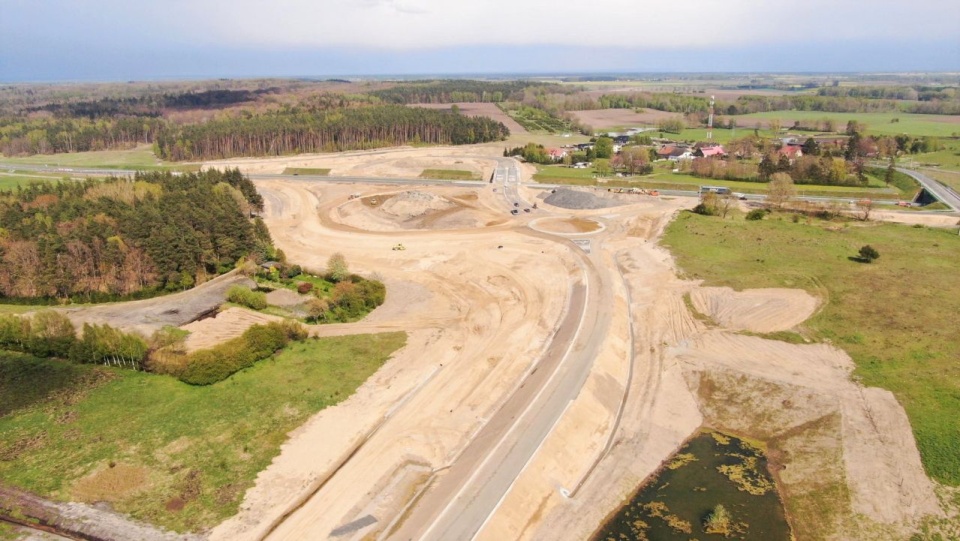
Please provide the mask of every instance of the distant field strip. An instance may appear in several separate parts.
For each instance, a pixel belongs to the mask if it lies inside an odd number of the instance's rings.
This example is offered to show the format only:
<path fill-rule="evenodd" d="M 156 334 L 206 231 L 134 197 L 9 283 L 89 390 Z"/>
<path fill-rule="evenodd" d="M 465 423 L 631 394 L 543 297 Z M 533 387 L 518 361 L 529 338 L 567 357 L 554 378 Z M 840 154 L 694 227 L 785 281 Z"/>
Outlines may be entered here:
<path fill-rule="evenodd" d="M 477 174 L 471 171 L 451 169 L 426 169 L 420 174 L 420 178 L 424 179 L 447 180 L 481 180 L 480 175 Z"/>
<path fill-rule="evenodd" d="M 327 168 L 294 168 L 288 167 L 283 170 L 282 174 L 287 175 L 301 175 L 324 176 L 329 175 L 331 169 Z"/>

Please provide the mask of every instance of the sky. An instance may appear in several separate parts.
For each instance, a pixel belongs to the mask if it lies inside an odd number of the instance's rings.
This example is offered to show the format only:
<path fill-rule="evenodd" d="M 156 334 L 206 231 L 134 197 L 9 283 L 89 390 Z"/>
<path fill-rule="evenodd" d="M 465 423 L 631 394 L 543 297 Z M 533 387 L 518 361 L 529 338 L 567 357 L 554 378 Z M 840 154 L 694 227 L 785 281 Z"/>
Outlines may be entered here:
<path fill-rule="evenodd" d="M 960 71 L 960 0 L 807 0 L 788 2 L 765 0 L 686 0 L 682 2 L 635 0 L 57 0 L 0 0 L 0 81 L 112 81 L 218 77 L 408 75 L 511 73 L 775 72 Z"/>

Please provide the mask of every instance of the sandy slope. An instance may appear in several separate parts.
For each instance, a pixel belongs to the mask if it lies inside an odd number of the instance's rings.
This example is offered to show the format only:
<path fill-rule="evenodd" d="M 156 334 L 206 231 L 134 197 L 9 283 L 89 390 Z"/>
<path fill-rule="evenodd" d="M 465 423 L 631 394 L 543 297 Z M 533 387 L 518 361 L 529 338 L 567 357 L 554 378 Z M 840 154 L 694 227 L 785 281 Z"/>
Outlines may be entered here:
<path fill-rule="evenodd" d="M 730 288 L 712 287 L 701 287 L 690 293 L 693 305 L 700 313 L 707 314 L 724 327 L 733 330 L 744 330 L 762 333 L 766 333 L 790 329 L 808 319 L 818 307 L 818 300 L 803 290 L 787 289 L 756 289 L 738 292 Z"/>
<path fill-rule="evenodd" d="M 818 299 L 800 291 L 780 290 L 735 292 L 719 288 L 702 288 L 676 277 L 671 257 L 654 243 L 673 212 L 687 201 L 644 198 L 624 207 L 557 214 L 597 220 L 603 229 L 582 235 L 601 274 L 599 294 L 608 297 L 613 315 L 586 383 L 479 532 L 479 539 L 584 539 L 703 422 L 767 441 L 782 453 L 780 478 L 788 495 L 788 510 L 803 518 L 805 500 L 827 487 L 843 487 L 837 516 L 825 518 L 815 530 L 798 525 L 798 534 L 827 538 L 869 538 L 875 527 L 899 535 L 922 515 L 938 512 L 931 485 L 923 473 L 904 412 L 888 392 L 862 388 L 850 380 L 851 361 L 843 352 L 825 345 L 793 345 L 707 329 L 688 313 L 682 296 L 689 292 L 696 308 L 712 315 L 724 328 L 768 332 L 796 327 L 817 308 Z M 259 182 L 268 204 L 266 218 L 278 245 L 293 259 L 318 268 L 334 250 L 345 253 L 354 270 L 379 273 L 388 285 L 387 302 L 362 323 L 319 327 L 313 332 L 324 335 L 409 328 L 410 342 L 349 400 L 318 414 L 296 432 L 246 496 L 240 513 L 213 531 L 211 539 L 300 539 L 304 538 L 387 539 L 425 488 L 429 489 L 537 361 L 552 337 L 577 270 L 569 236 L 528 233 L 524 223 L 554 214 L 550 210 L 512 220 L 491 186 L 475 190 L 477 198 L 456 206 L 452 214 L 472 212 L 470 219 L 451 219 L 446 230 L 423 218 L 441 215 L 451 209 L 408 209 L 394 215 L 347 198 L 356 190 L 366 196 L 401 191 L 394 187 L 318 185 L 294 181 Z M 463 200 L 464 188 L 429 187 L 422 190 L 449 201 Z M 390 250 L 401 241 L 407 250 Z"/>
<path fill-rule="evenodd" d="M 511 217 L 511 205 L 494 188 L 425 187 L 384 209 L 364 202 L 410 191 L 397 186 L 323 184 L 289 179 L 257 182 L 267 204 L 265 219 L 279 248 L 308 269 L 322 269 L 331 253 L 344 252 L 354 272 L 378 274 L 387 284 L 387 302 L 360 323 L 313 327 L 311 333 L 321 336 L 408 329 L 409 342 L 347 401 L 318 413 L 295 432 L 244 499 L 240 513 L 213 530 L 211 539 L 327 539 L 378 539 L 428 526 L 402 523 L 421 495 L 428 493 L 513 391 L 523 392 L 524 375 L 533 372 L 554 339 L 575 284 L 583 281 L 582 263 L 588 260 L 597 272 L 591 291 L 609 313 L 609 325 L 589 338 L 597 353 L 585 383 L 479 531 L 480 539 L 584 539 L 702 423 L 767 441 L 784 469 L 778 472 L 798 538 L 861 539 L 900 537 L 921 515 L 938 512 L 929 480 L 924 475 L 906 417 L 889 392 L 861 387 L 850 379 L 851 361 L 841 350 L 824 345 L 794 345 L 735 334 L 734 329 L 767 332 L 792 328 L 812 314 L 820 300 L 795 290 L 730 291 L 678 279 L 670 255 L 655 242 L 675 210 L 693 203 L 684 199 L 624 198 L 625 206 L 587 211 L 543 207 Z M 492 167 L 501 149 L 491 145 L 465 148 L 391 149 L 382 151 L 218 162 L 252 172 L 280 172 L 285 167 L 329 167 L 337 174 L 419 175 L 421 168 L 438 165 Z M 190 348 L 235 336 L 268 316 L 230 309 L 216 318 L 191 324 Z M 140 307 L 131 323 L 157 325 L 156 315 L 172 315 L 169 298 L 70 312 L 77 321 L 107 317 L 122 320 L 127 307 Z M 689 292 L 697 310 L 711 315 L 722 327 L 709 330 L 689 313 L 682 297 Z M 810 515 L 817 497 L 831 496 L 832 516 Z M 520 186 L 520 197 L 535 202 L 541 192 Z M 527 228 L 533 221 L 570 227 Z M 601 226 L 586 232 L 583 219 Z M 218 283 L 207 296 L 223 295 Z"/>

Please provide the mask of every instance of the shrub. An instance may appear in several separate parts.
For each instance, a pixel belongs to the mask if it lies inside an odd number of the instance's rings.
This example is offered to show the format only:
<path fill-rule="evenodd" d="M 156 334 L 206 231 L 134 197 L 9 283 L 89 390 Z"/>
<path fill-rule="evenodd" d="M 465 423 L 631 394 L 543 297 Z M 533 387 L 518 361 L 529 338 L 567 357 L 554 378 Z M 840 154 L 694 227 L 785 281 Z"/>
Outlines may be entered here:
<path fill-rule="evenodd" d="M 254 291 L 244 286 L 236 285 L 229 289 L 227 295 L 227 300 L 234 303 L 256 310 L 261 310 L 267 307 L 266 294 L 262 292 Z"/>
<path fill-rule="evenodd" d="M 301 294 L 306 294 L 313 290 L 313 284 L 308 282 L 302 282 L 297 285 L 297 292 Z"/>
<path fill-rule="evenodd" d="M 717 216 L 717 209 L 704 203 L 700 203 L 691 210 L 695 213 L 706 216 Z"/>
<path fill-rule="evenodd" d="M 750 221 L 754 221 L 761 220 L 766 216 L 767 212 L 763 209 L 753 209 L 746 214 L 746 220 Z"/>
<path fill-rule="evenodd" d="M 728 538 L 733 532 L 733 523 L 729 513 L 722 504 L 718 504 L 708 515 L 704 521 L 704 531 L 708 534 L 718 534 Z"/>
<path fill-rule="evenodd" d="M 343 254 L 338 252 L 333 254 L 329 259 L 327 265 L 327 274 L 331 282 L 339 282 L 349 277 L 349 270 L 347 262 Z"/>
<path fill-rule="evenodd" d="M 879 258 L 880 256 L 879 252 L 876 249 L 869 245 L 865 245 L 859 249 L 859 260 L 869 263 Z"/>
<path fill-rule="evenodd" d="M 44 310 L 33 315 L 29 323 L 29 334 L 26 344 L 27 351 L 39 357 L 45 357 L 52 356 L 66 358 L 76 339 L 75 329 L 71 321 L 62 313 L 50 310 Z"/>

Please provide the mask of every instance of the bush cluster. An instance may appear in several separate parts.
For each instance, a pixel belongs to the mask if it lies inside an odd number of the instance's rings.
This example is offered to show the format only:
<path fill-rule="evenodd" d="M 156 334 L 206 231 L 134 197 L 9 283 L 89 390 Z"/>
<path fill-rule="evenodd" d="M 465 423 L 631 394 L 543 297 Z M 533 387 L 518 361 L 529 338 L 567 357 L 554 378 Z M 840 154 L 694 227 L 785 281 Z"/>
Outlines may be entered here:
<path fill-rule="evenodd" d="M 332 293 L 329 305 L 329 309 L 320 319 L 337 322 L 345 322 L 354 321 L 384 303 L 386 291 L 384 284 L 377 280 L 368 280 L 356 274 L 349 276 L 347 280 L 338 283 Z"/>
<path fill-rule="evenodd" d="M 256 310 L 261 310 L 267 307 L 266 293 L 255 291 L 243 286 L 237 285 L 232 287 L 228 290 L 227 297 L 228 301 L 234 303 Z"/>
<path fill-rule="evenodd" d="M 296 341 L 305 339 L 307 335 L 305 330 L 300 324 L 288 321 L 251 326 L 241 336 L 209 349 L 197 351 L 188 356 L 183 370 L 175 375 L 183 382 L 194 385 L 209 385 L 223 380 L 238 371 L 251 366 L 256 362 L 269 357 L 287 345 L 291 340 Z"/>

